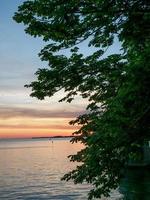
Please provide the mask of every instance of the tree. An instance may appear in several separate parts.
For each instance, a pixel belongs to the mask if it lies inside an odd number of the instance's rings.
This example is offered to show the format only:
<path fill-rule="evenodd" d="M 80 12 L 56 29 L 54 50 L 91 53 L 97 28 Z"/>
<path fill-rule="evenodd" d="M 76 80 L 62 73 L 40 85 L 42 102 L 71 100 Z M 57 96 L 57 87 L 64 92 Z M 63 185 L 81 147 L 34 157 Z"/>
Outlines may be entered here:
<path fill-rule="evenodd" d="M 131 157 L 138 156 L 140 148 L 144 142 L 150 140 L 150 62 L 150 3 L 146 0 L 97 0 L 93 1 L 89 0 L 31 0 L 23 3 L 15 14 L 14 19 L 19 23 L 24 23 L 26 33 L 36 37 L 42 37 L 48 44 L 41 51 L 39 55 L 42 61 L 48 61 L 48 68 L 44 69 L 40 69 L 36 72 L 37 80 L 26 86 L 32 88 L 31 96 L 43 99 L 47 96 L 50 97 L 63 88 L 67 95 L 60 100 L 70 102 L 74 99 L 76 95 L 80 95 L 84 98 L 88 98 L 89 104 L 87 107 L 87 113 L 70 122 L 71 125 L 78 124 L 82 126 L 76 133 L 72 142 L 82 142 L 86 147 L 76 154 L 70 156 L 71 161 L 76 161 L 80 163 L 75 170 L 71 171 L 62 178 L 65 180 L 73 179 L 75 183 L 81 183 L 85 181 L 94 185 L 94 189 L 89 192 L 89 199 L 95 197 L 99 198 L 102 194 L 108 196 L 111 189 L 117 187 L 129 160 Z M 118 54 L 113 54 L 108 56 L 104 56 L 106 51 L 114 42 L 117 37 L 122 45 L 122 51 Z M 86 56 L 81 53 L 78 44 L 86 41 L 88 44 L 88 48 L 94 47 L 95 51 L 90 56 Z M 61 54 L 61 49 L 69 48 L 71 53 L 70 57 Z"/>

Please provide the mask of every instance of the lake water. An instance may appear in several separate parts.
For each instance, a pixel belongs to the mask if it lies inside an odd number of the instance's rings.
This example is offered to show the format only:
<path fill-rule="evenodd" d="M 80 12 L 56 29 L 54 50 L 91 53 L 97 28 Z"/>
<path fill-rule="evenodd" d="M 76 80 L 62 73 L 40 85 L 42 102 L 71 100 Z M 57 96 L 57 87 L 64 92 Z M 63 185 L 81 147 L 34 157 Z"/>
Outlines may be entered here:
<path fill-rule="evenodd" d="M 27 139 L 25 140 L 0 140 L 0 200 L 48 200 L 87 200 L 87 194 L 91 187 L 86 184 L 78 185 L 74 185 L 72 181 L 67 182 L 63 181 L 60 181 L 60 178 L 67 172 L 75 167 L 75 163 L 70 163 L 66 156 L 73 154 L 79 150 L 83 147 L 81 144 L 71 144 L 68 139 L 60 139 L 51 141 L 47 139 Z M 106 199 L 116 200 L 121 199 L 119 192 L 115 192 L 111 194 L 111 198 L 102 198 L 103 200 Z"/>

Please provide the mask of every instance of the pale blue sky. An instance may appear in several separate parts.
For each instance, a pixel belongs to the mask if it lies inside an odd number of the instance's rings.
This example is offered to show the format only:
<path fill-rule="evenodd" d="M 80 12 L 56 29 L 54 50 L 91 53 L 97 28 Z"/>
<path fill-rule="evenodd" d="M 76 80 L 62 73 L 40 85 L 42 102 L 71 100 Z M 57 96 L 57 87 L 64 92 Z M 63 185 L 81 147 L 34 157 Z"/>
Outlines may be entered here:
<path fill-rule="evenodd" d="M 43 43 L 39 38 L 37 39 L 31 37 L 24 32 L 24 26 L 13 21 L 12 17 L 18 6 L 21 2 L 24 2 L 21 0 L 1 0 L 0 13 L 0 58 L 0 67 L 1 71 L 0 76 L 0 89 L 4 89 L 5 91 L 9 89 L 9 87 L 12 89 L 19 89 L 25 84 L 28 79 L 32 79 L 33 75 L 37 68 L 41 66 L 41 64 L 40 60 L 37 55 L 41 48 Z"/>
<path fill-rule="evenodd" d="M 73 132 L 73 128 L 68 127 L 68 122 L 81 113 L 82 113 L 85 106 L 85 101 L 79 100 L 79 99 L 72 104 L 62 103 L 58 103 L 58 99 L 62 98 L 63 93 L 62 92 L 54 96 L 53 98 L 42 101 L 36 99 L 29 96 L 30 90 L 24 87 L 24 85 L 29 83 L 35 79 L 34 74 L 38 68 L 46 67 L 46 63 L 39 60 L 38 54 L 43 46 L 44 48 L 44 42 L 39 38 L 33 38 L 29 35 L 24 32 L 24 26 L 13 21 L 12 17 L 17 8 L 24 0 L 1 0 L 0 3 L 0 138 L 11 137 L 22 137 L 56 135 L 60 135 L 62 134 L 69 135 Z"/>
<path fill-rule="evenodd" d="M 5 124 L 9 126 L 10 121 L 6 122 L 6 117 L 11 118 L 15 117 L 16 123 L 22 127 L 24 122 L 24 126 L 28 126 L 24 120 L 24 117 L 38 118 L 38 111 L 39 113 L 39 118 L 44 117 L 44 110 L 49 111 L 49 113 L 45 112 L 45 118 L 50 120 L 53 117 L 51 116 L 58 117 L 60 112 L 60 118 L 64 112 L 64 117 L 75 116 L 84 110 L 86 102 L 78 98 L 78 100 L 73 102 L 73 104 L 62 103 L 58 103 L 58 101 L 62 96 L 60 98 L 61 93 L 55 96 L 51 99 L 47 99 L 44 101 L 40 101 L 36 99 L 29 96 L 30 90 L 24 87 L 24 85 L 29 83 L 35 79 L 34 74 L 38 68 L 46 67 L 46 63 L 39 60 L 38 54 L 44 45 L 44 42 L 39 38 L 34 38 L 24 32 L 24 26 L 21 24 L 17 24 L 12 18 L 17 8 L 25 0 L 0 0 L 0 114 L 0 128 Z M 88 55 L 91 50 L 87 49 L 86 44 L 80 44 L 81 51 Z M 117 41 L 111 49 L 110 49 L 108 53 L 111 53 L 118 50 L 120 45 Z M 2 131 L 0 130 L 0 134 Z M 70 112 L 70 114 L 67 113 Z"/>

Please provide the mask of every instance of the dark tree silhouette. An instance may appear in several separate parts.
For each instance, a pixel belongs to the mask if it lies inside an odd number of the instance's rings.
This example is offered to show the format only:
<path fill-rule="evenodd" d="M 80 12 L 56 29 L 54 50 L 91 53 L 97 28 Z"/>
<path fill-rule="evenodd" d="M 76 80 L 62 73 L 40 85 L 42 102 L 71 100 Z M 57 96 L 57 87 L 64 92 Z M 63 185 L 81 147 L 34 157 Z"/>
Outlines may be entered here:
<path fill-rule="evenodd" d="M 88 112 L 69 123 L 82 125 L 80 130 L 76 131 L 73 142 L 82 142 L 86 147 L 75 155 L 70 156 L 71 161 L 81 162 L 77 168 L 64 176 L 65 180 L 73 179 L 75 183 L 81 183 L 85 181 L 94 185 L 94 187 L 89 194 L 89 199 L 103 195 L 109 195 L 110 190 L 118 186 L 122 173 L 129 159 L 138 156 L 139 149 L 145 141 L 150 140 L 150 54 L 150 5 L 148 0 L 93 0 L 31 0 L 23 3 L 15 14 L 14 19 L 19 23 L 24 23 L 26 33 L 36 37 L 42 37 L 44 41 L 50 42 L 41 51 L 39 55 L 43 61 L 48 61 L 48 68 L 44 69 L 39 69 L 36 73 L 38 79 L 27 86 L 32 88 L 32 96 L 42 99 L 47 96 L 50 97 L 63 88 L 67 95 L 60 100 L 70 102 L 74 99 L 76 95 L 80 95 L 84 98 L 88 98 L 89 104 L 87 107 Z M 122 51 L 118 54 L 114 54 L 104 57 L 105 52 L 114 42 L 117 37 L 122 45 Z M 88 48 L 95 47 L 95 51 L 88 56 L 79 53 L 78 44 L 86 40 L 88 43 Z M 71 54 L 69 58 L 61 54 L 61 50 L 66 48 L 70 49 Z"/>

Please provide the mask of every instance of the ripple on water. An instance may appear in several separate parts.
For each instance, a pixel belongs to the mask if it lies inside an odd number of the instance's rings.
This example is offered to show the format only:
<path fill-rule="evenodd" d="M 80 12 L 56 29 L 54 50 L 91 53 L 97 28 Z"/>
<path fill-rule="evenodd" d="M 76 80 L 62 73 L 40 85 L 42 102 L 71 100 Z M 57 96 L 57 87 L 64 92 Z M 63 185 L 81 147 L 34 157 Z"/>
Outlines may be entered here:
<path fill-rule="evenodd" d="M 77 144 L 73 145 L 67 140 L 58 140 L 51 143 L 47 140 L 36 140 L 15 141 L 8 142 L 10 141 L 0 142 L 0 200 L 51 200 L 86 200 L 88 191 L 90 190 L 90 186 L 86 184 L 78 185 L 74 185 L 72 181 L 68 182 L 60 181 L 60 179 L 66 172 L 75 167 L 75 163 L 70 163 L 66 156 L 73 154 L 81 149 L 82 145 Z M 112 196 L 111 200 L 115 200 L 117 200 L 117 196 L 115 196 L 116 199 Z"/>

